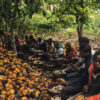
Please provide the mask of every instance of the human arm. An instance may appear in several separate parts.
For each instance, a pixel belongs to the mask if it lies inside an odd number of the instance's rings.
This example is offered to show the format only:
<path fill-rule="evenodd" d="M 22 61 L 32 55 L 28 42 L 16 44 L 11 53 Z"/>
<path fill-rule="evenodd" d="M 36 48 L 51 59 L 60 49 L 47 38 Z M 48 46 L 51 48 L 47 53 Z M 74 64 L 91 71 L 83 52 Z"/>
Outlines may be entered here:
<path fill-rule="evenodd" d="M 90 86 L 89 83 L 89 81 L 87 84 L 83 86 L 83 91 L 86 93 L 88 93 L 89 87 Z"/>
<path fill-rule="evenodd" d="M 63 79 L 63 78 L 59 78 L 55 81 L 62 84 L 66 84 L 66 80 Z"/>

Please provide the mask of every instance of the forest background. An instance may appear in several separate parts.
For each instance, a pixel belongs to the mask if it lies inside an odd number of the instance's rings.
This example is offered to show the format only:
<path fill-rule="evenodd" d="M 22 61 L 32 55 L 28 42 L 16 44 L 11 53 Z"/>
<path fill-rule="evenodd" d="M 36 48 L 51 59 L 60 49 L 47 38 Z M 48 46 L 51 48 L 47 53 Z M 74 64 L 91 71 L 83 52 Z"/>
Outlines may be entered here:
<path fill-rule="evenodd" d="M 15 49 L 14 38 L 16 34 L 22 39 L 26 36 L 24 35 L 28 35 L 32 34 L 35 37 L 37 38 L 41 36 L 46 39 L 53 37 L 57 39 L 62 38 L 76 38 L 80 39 L 81 36 L 87 36 L 91 38 L 100 38 L 100 0 L 0 0 L 0 30 L 3 31 L 7 32 L 10 34 L 13 46 L 14 51 Z M 2 34 L 0 34 L 1 36 L 2 38 Z"/>

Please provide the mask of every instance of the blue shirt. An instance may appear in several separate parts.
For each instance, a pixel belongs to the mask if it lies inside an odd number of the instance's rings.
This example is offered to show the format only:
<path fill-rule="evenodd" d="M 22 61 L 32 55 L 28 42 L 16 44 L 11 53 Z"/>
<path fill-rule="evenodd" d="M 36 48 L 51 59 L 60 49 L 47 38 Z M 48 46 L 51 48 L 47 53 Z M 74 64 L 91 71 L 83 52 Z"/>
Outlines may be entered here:
<path fill-rule="evenodd" d="M 87 71 L 89 67 L 92 63 L 93 65 L 93 56 L 91 55 L 85 58 L 85 68 Z"/>
<path fill-rule="evenodd" d="M 88 70 L 90 65 L 93 64 L 93 56 L 92 55 L 85 58 L 85 63 L 84 61 L 85 65 L 85 69 L 79 72 L 78 71 L 76 75 L 80 74 L 78 75 L 80 76 L 76 78 L 68 81 L 66 83 L 67 87 L 69 85 L 76 85 L 74 86 L 79 85 L 81 85 L 82 86 L 86 84 L 87 84 L 87 83 L 89 79 L 89 75 Z"/>

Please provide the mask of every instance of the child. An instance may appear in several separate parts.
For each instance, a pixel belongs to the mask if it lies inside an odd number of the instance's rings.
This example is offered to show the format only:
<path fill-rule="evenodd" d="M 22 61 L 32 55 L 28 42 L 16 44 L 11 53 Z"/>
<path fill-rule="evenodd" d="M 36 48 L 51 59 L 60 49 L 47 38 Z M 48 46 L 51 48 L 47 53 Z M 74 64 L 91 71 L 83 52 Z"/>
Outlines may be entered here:
<path fill-rule="evenodd" d="M 90 68 L 89 67 L 93 62 L 93 57 L 91 53 L 91 46 L 87 44 L 84 44 L 80 46 L 80 56 L 85 59 L 85 66 L 86 64 L 85 69 L 86 69 Z"/>
<path fill-rule="evenodd" d="M 48 48 L 47 48 L 49 53 L 54 54 L 55 54 L 56 50 L 55 46 L 52 39 L 50 39 L 52 38 L 48 39 Z"/>
<path fill-rule="evenodd" d="M 58 53 L 59 57 L 63 57 L 64 55 L 64 47 L 61 45 L 59 45 Z"/>
<path fill-rule="evenodd" d="M 38 39 L 38 43 L 39 49 L 45 52 L 47 52 L 47 41 L 42 39 L 40 36 Z"/>
<path fill-rule="evenodd" d="M 77 53 L 75 49 L 71 47 L 71 46 L 70 42 L 68 42 L 65 47 L 66 49 L 66 57 L 70 60 L 76 57 L 77 55 Z"/>
<path fill-rule="evenodd" d="M 28 45 L 29 39 L 28 35 L 26 35 L 25 38 L 25 44 Z"/>
<path fill-rule="evenodd" d="M 84 89 L 87 94 L 85 95 L 91 96 L 89 95 L 94 95 L 100 93 L 100 50 L 96 52 L 93 57 L 93 66 L 92 64 L 89 68 L 89 80 L 88 84 L 84 86 Z"/>
<path fill-rule="evenodd" d="M 62 95 L 61 96 L 62 100 L 66 100 L 69 96 L 73 95 L 81 91 L 82 91 L 84 84 L 87 84 L 88 80 L 87 75 L 88 77 L 88 69 L 91 64 L 93 64 L 92 59 L 91 50 L 91 46 L 87 45 L 83 48 L 80 48 L 80 53 L 81 57 L 85 58 L 85 69 L 81 71 L 81 70 L 74 74 L 78 74 L 79 75 L 75 75 L 78 77 L 74 78 L 71 79 L 66 82 L 66 86 L 62 91 Z M 71 76 L 73 77 L 73 75 Z M 64 84 L 64 81 L 63 82 Z"/>
<path fill-rule="evenodd" d="M 34 35 L 30 35 L 29 38 L 29 39 L 27 44 L 32 48 L 36 47 L 35 46 L 36 41 L 33 36 Z"/>
<path fill-rule="evenodd" d="M 22 46 L 22 42 L 16 35 L 15 40 L 15 44 L 18 52 L 21 51 Z"/>
<path fill-rule="evenodd" d="M 89 38 L 85 37 L 81 37 L 80 42 L 80 46 L 86 44 L 90 45 L 89 44 L 90 41 Z M 95 52 L 92 48 L 91 50 L 91 54 L 94 55 Z"/>
<path fill-rule="evenodd" d="M 84 100 L 100 100 L 100 50 L 96 52 L 93 57 L 93 63 L 89 68 L 89 80 L 88 84 L 84 86 L 85 95 L 84 93 L 85 97 L 86 96 Z M 87 97 L 88 96 L 90 97 Z"/>
<path fill-rule="evenodd" d="M 69 76 L 69 78 L 79 76 L 80 74 L 83 76 L 80 76 L 84 78 L 82 79 L 86 79 L 82 82 L 86 82 L 84 84 L 88 81 L 88 76 L 87 78 L 88 73 L 88 69 L 89 67 L 93 62 L 93 57 L 91 53 L 91 46 L 87 44 L 83 44 L 85 45 L 81 45 L 80 48 L 80 55 L 83 59 L 84 58 L 85 67 L 82 71 L 78 66 L 77 68 L 78 64 L 75 64 L 75 68 L 77 69 L 76 72 L 70 73 L 66 75 L 67 79 Z"/>
<path fill-rule="evenodd" d="M 82 45 L 84 43 L 89 44 L 89 38 L 85 37 L 81 37 L 80 40 L 80 44 Z"/>

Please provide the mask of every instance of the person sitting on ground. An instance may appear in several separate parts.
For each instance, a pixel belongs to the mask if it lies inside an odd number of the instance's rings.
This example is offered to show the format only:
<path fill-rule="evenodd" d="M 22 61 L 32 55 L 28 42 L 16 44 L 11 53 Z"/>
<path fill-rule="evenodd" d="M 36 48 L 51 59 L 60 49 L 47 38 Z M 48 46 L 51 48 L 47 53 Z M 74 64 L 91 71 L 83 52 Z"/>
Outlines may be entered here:
<path fill-rule="evenodd" d="M 81 45 L 85 43 L 89 45 L 89 41 L 90 41 L 88 37 L 81 37 L 80 40 L 80 45 Z"/>
<path fill-rule="evenodd" d="M 83 82 L 87 82 L 88 80 L 88 78 L 84 78 L 84 77 L 88 76 L 88 71 L 89 67 L 93 62 L 93 57 L 91 53 L 91 46 L 87 44 L 83 44 L 85 45 L 81 45 L 80 48 L 80 55 L 84 60 L 84 62 L 82 62 L 86 65 L 84 66 L 86 67 L 82 68 L 79 67 L 80 63 L 80 62 L 73 65 L 74 70 L 72 72 L 70 71 L 71 72 L 67 74 L 66 77 L 68 79 L 79 76 L 81 74 L 83 78 L 83 79 L 85 79 Z M 77 66 L 78 66 L 78 67 L 77 68 Z M 84 84 L 85 84 L 86 83 L 84 83 Z M 87 81 L 86 81 L 86 80 L 87 80 Z"/>
<path fill-rule="evenodd" d="M 89 80 L 88 84 L 84 86 L 85 95 L 88 96 L 92 96 L 97 94 L 100 93 L 100 50 L 96 52 L 93 57 L 93 63 L 89 68 Z"/>
<path fill-rule="evenodd" d="M 47 51 L 52 54 L 55 54 L 56 50 L 55 46 L 51 38 L 49 39 L 48 40 L 48 49 L 47 47 L 48 50 Z"/>
<path fill-rule="evenodd" d="M 81 37 L 80 40 L 80 46 L 86 44 L 88 44 L 89 46 L 90 41 L 88 37 Z M 91 51 L 92 55 L 96 54 L 95 53 L 95 52 L 92 48 Z"/>
<path fill-rule="evenodd" d="M 41 46 L 44 41 L 43 40 L 40 36 L 38 39 L 38 49 L 40 49 L 41 51 L 42 46 Z"/>
<path fill-rule="evenodd" d="M 59 42 L 58 41 L 54 41 L 54 45 L 57 51 L 59 48 Z"/>
<path fill-rule="evenodd" d="M 91 46 L 87 45 L 85 47 L 80 49 L 81 51 L 80 50 L 80 55 L 85 58 L 85 69 L 83 70 L 78 69 L 78 72 L 76 73 L 72 73 L 72 75 L 69 75 L 69 80 L 68 78 L 67 82 L 63 80 L 63 82 L 62 79 L 56 79 L 60 81 L 64 84 L 66 84 L 66 88 L 65 86 L 64 89 L 62 91 L 61 96 L 61 100 L 65 100 L 70 96 L 74 95 L 79 92 L 82 91 L 84 85 L 87 84 L 88 80 L 87 75 L 88 77 L 88 70 L 89 66 L 92 66 L 90 65 L 94 63 L 92 62 L 93 60 L 91 56 Z M 75 69 L 77 69 L 76 67 Z"/>
<path fill-rule="evenodd" d="M 29 41 L 29 38 L 27 34 L 25 37 L 25 44 L 27 45 Z"/>
<path fill-rule="evenodd" d="M 34 39 L 33 42 L 34 42 L 34 46 L 32 46 L 36 49 L 38 49 L 38 45 L 37 47 L 38 43 L 37 39 Z"/>
<path fill-rule="evenodd" d="M 64 57 L 64 47 L 61 45 L 59 45 L 58 53 L 59 57 Z"/>
<path fill-rule="evenodd" d="M 21 51 L 22 43 L 22 42 L 16 35 L 15 40 L 15 44 L 18 52 Z"/>
<path fill-rule="evenodd" d="M 38 39 L 38 48 L 43 51 L 46 52 L 47 52 L 47 41 L 42 39 L 40 36 Z"/>
<path fill-rule="evenodd" d="M 34 43 L 35 40 L 32 34 L 31 36 L 30 34 L 28 44 L 31 48 L 34 48 L 35 42 Z"/>
<path fill-rule="evenodd" d="M 28 45 L 24 44 L 22 47 L 22 53 L 26 54 L 27 56 L 30 52 L 30 49 Z"/>
<path fill-rule="evenodd" d="M 85 66 L 86 64 L 85 68 L 88 69 L 89 68 L 89 64 L 90 66 L 93 62 L 93 55 L 91 53 L 91 46 L 87 44 L 83 45 L 80 47 L 80 56 L 85 59 Z"/>
<path fill-rule="evenodd" d="M 77 53 L 75 49 L 71 47 L 71 46 L 70 42 L 68 42 L 65 47 L 66 49 L 66 56 L 69 60 L 74 59 L 77 55 Z"/>
<path fill-rule="evenodd" d="M 43 51 L 46 52 L 47 52 L 47 40 L 44 40 L 44 41 L 41 45 Z"/>
<path fill-rule="evenodd" d="M 84 94 L 85 98 L 81 100 L 100 100 L 100 50 L 99 50 L 94 54 L 93 59 L 93 63 L 89 68 L 89 80 L 88 84 L 84 86 L 84 91 L 83 96 Z"/>

